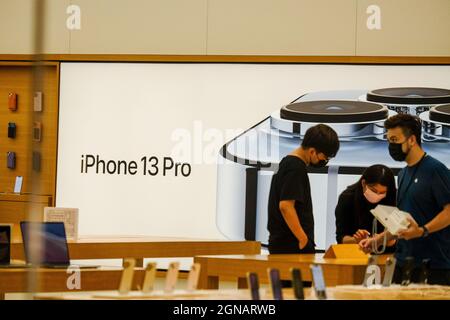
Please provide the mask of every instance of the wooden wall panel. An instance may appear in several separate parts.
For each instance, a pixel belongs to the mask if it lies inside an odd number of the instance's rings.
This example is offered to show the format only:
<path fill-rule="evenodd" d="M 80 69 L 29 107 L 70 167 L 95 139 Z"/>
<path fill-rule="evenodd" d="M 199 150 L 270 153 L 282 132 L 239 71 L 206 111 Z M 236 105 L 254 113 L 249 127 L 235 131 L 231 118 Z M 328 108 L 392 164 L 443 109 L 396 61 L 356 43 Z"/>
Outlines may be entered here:
<path fill-rule="evenodd" d="M 22 194 L 48 195 L 54 197 L 55 190 L 57 145 L 59 78 L 59 63 L 46 63 L 37 69 L 30 63 L 22 62 L 0 62 L 0 187 L 0 192 L 9 193 L 13 191 L 16 176 L 24 176 Z M 33 112 L 33 78 L 35 69 L 39 71 L 40 77 L 38 82 L 40 90 L 43 94 L 43 112 Z M 32 128 L 35 121 L 42 123 L 42 137 L 40 143 L 32 140 Z M 9 111 L 8 106 L 8 92 L 14 92 L 18 94 L 18 111 Z M 6 167 L 6 154 L 9 150 L 16 152 L 17 161 L 15 170 Z M 39 172 L 32 169 L 32 151 L 41 152 L 41 168 Z M 17 127 L 16 138 L 12 139 L 7 137 L 8 122 L 15 122 Z"/>

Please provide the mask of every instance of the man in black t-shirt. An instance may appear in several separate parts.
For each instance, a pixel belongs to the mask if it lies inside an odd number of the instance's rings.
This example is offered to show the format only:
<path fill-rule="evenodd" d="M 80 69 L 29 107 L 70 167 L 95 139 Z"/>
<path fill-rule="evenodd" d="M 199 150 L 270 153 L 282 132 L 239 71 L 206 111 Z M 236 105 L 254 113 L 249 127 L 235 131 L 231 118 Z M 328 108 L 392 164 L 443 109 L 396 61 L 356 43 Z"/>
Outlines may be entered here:
<path fill-rule="evenodd" d="M 278 171 L 273 175 L 269 197 L 268 208 L 269 253 L 315 253 L 314 232 L 314 220 L 309 179 L 307 173 L 307 166 L 322 167 L 326 166 L 330 158 L 335 156 L 339 148 L 339 141 L 336 132 L 331 128 L 323 124 L 319 124 L 308 129 L 303 139 L 301 146 L 281 160 Z"/>

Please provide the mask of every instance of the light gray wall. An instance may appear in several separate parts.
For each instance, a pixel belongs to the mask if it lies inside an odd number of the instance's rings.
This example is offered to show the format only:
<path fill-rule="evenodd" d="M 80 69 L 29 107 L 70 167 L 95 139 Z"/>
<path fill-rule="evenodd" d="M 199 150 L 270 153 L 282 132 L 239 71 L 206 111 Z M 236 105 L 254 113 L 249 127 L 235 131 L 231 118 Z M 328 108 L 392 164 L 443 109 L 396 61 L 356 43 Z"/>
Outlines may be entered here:
<path fill-rule="evenodd" d="M 44 52 L 51 54 L 129 54 L 260 55 L 411 56 L 450 56 L 450 0 L 208 0 L 46 0 Z M 0 54 L 33 54 L 33 4 L 37 0 L 0 0 Z M 66 26 L 67 15 L 66 10 L 71 3 L 81 7 L 81 29 L 69 31 Z M 366 25 L 369 15 L 366 11 L 370 5 L 378 5 L 381 10 L 381 30 L 369 30 Z"/>

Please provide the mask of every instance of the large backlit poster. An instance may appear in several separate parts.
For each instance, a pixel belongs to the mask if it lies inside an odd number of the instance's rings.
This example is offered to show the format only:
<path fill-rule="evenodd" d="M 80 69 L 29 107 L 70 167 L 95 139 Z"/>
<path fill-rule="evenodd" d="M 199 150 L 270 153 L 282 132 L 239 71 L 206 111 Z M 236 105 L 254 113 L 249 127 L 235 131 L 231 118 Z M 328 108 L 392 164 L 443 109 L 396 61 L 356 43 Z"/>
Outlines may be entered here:
<path fill-rule="evenodd" d="M 251 161 L 268 155 L 258 139 L 263 131 L 268 145 L 275 146 L 280 142 L 273 137 L 271 124 L 277 121 L 276 113 L 281 107 L 306 94 L 306 99 L 364 99 L 366 92 L 379 88 L 400 87 L 425 87 L 450 88 L 450 66 L 312 65 L 234 64 L 81 63 L 61 63 L 56 205 L 80 208 L 79 234 L 128 235 L 152 235 L 186 237 L 244 239 L 249 228 L 253 237 L 264 242 L 267 237 L 265 226 L 266 221 L 267 189 L 273 172 L 265 170 L 257 172 L 255 220 L 251 226 L 245 215 L 247 178 L 244 173 L 247 165 L 236 160 L 242 155 Z M 401 165 L 393 163 L 381 141 L 351 142 L 330 164 L 330 171 L 311 174 L 317 247 L 323 249 L 334 240 L 333 206 L 339 192 L 358 179 L 358 171 L 344 168 L 358 168 L 381 162 L 393 167 Z M 438 150 L 448 150 L 449 142 L 429 146 L 444 163 L 450 163 L 449 155 Z M 294 136 L 290 142 L 275 150 L 273 162 L 301 141 Z M 226 157 L 223 152 L 227 143 L 230 148 Z M 279 121 L 277 130 L 287 124 Z M 248 144 L 238 142 L 245 138 Z M 361 149 L 353 154 L 354 148 Z"/>

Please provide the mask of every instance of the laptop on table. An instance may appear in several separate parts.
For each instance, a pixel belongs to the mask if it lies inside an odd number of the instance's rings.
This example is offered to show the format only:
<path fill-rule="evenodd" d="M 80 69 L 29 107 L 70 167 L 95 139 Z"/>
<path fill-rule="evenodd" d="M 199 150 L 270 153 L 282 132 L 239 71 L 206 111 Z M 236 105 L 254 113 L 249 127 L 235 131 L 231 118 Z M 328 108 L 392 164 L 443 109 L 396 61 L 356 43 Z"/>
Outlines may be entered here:
<path fill-rule="evenodd" d="M 20 223 L 26 260 L 29 265 L 35 265 L 40 267 L 57 268 L 62 268 L 66 269 L 71 267 L 76 268 L 97 268 L 100 266 L 88 265 L 75 265 L 70 263 L 69 253 L 65 229 L 63 222 L 26 222 L 24 221 Z"/>

